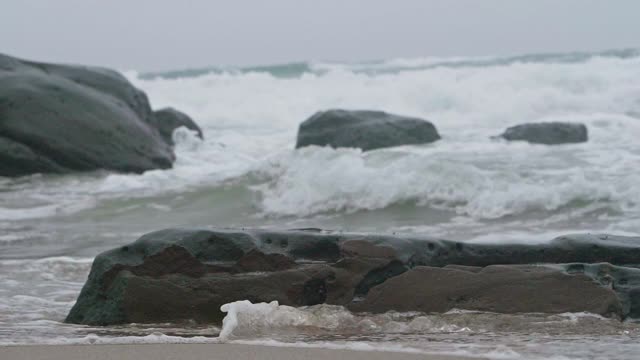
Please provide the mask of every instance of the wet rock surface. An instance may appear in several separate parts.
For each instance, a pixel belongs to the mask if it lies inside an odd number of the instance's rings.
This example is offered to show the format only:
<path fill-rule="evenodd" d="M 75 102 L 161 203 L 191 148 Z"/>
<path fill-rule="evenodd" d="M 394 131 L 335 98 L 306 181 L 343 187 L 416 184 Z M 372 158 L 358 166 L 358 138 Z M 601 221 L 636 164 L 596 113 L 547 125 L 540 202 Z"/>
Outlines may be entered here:
<path fill-rule="evenodd" d="M 418 266 L 373 288 L 362 302 L 354 304 L 351 308 L 356 311 L 385 312 L 391 309 L 398 311 L 445 312 L 455 309 L 459 309 L 506 313 L 516 313 L 533 312 L 545 313 L 588 312 L 601 315 L 622 317 L 622 304 L 612 289 L 599 286 L 588 276 L 580 275 L 571 275 L 542 266 L 518 265 L 490 265 L 476 272 L 458 269 Z"/>
<path fill-rule="evenodd" d="M 565 122 L 545 122 L 543 123 L 530 123 L 518 125 L 508 128 L 500 137 L 510 141 L 526 141 L 532 143 L 551 145 L 586 142 L 588 139 L 588 133 L 587 128 L 584 124 Z"/>
<path fill-rule="evenodd" d="M 303 230 L 282 231 L 250 230 L 168 229 L 145 235 L 132 244 L 108 251 L 96 257 L 86 284 L 66 321 L 72 323 L 103 325 L 136 322 L 140 323 L 194 321 L 201 323 L 219 323 L 223 317 L 220 306 L 234 301 L 270 302 L 276 300 L 284 305 L 303 306 L 323 303 L 341 305 L 358 312 L 410 311 L 445 312 L 454 308 L 505 313 L 538 312 L 544 313 L 589 312 L 621 319 L 640 315 L 640 238 L 602 235 L 567 235 L 539 245 L 497 244 L 472 244 L 414 236 L 394 236 Z"/>
<path fill-rule="evenodd" d="M 152 111 L 146 94 L 132 85 L 123 75 L 109 69 L 94 67 L 41 63 L 23 60 L 0 54 L 0 176 L 16 177 L 36 173 L 64 173 L 102 169 L 138 173 L 148 170 L 170 168 L 175 158 L 170 141 L 166 141 L 166 133 L 175 129 L 176 116 L 167 120 L 163 110 L 159 117 Z"/>
<path fill-rule="evenodd" d="M 333 109 L 316 113 L 300 125 L 298 133 L 296 148 L 312 145 L 329 146 L 336 148 L 344 147 L 359 148 L 365 151 L 381 148 L 405 145 L 430 143 L 440 139 L 437 129 L 431 122 L 421 119 L 397 115 L 379 111 Z"/>
<path fill-rule="evenodd" d="M 180 127 L 185 127 L 190 130 L 195 131 L 200 139 L 204 138 L 202 130 L 188 115 L 173 108 L 169 107 L 154 111 L 154 115 L 156 119 L 156 125 L 162 136 L 167 143 L 173 144 L 174 142 L 172 137 L 174 130 Z"/>

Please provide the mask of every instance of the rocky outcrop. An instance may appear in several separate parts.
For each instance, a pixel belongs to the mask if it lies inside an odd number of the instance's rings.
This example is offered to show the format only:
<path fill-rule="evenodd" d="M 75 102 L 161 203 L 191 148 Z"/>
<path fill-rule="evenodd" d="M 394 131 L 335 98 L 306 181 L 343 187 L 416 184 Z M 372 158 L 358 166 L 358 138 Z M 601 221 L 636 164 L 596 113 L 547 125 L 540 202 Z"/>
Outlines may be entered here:
<path fill-rule="evenodd" d="M 635 268 L 640 264 L 640 238 L 598 235 L 567 235 L 539 245 L 503 244 L 471 244 L 423 237 L 391 236 L 318 231 L 216 230 L 169 229 L 148 234 L 129 245 L 108 251 L 96 257 L 86 284 L 66 320 L 71 323 L 102 325 L 138 322 L 196 321 L 206 323 L 219 323 L 223 317 L 220 306 L 234 301 L 270 302 L 276 300 L 282 305 L 303 306 L 324 303 L 344 306 L 354 311 L 381 312 L 394 310 L 440 312 L 456 308 L 508 313 L 523 312 L 555 313 L 588 311 L 606 316 L 623 318 L 640 316 L 640 270 Z"/>
<path fill-rule="evenodd" d="M 586 142 L 588 139 L 588 133 L 587 128 L 584 124 L 565 122 L 546 122 L 542 123 L 532 123 L 517 125 L 506 129 L 504 133 L 498 136 L 510 141 L 526 141 L 531 143 L 551 145 Z"/>
<path fill-rule="evenodd" d="M 103 169 L 125 172 L 143 172 L 147 170 L 170 168 L 174 159 L 171 144 L 165 141 L 157 124 L 167 127 L 152 112 L 146 95 L 131 84 L 117 72 L 102 68 L 41 63 L 21 60 L 0 54 L 0 176 L 19 176 L 37 173 L 62 173 Z"/>
<path fill-rule="evenodd" d="M 298 133 L 296 148 L 312 145 L 329 146 L 336 148 L 343 147 L 360 148 L 364 151 L 395 146 L 430 143 L 439 140 L 440 136 L 432 123 L 423 119 L 401 116 L 379 111 L 354 111 L 334 109 L 316 113 L 300 125 Z"/>
<path fill-rule="evenodd" d="M 200 127 L 187 115 L 173 108 L 169 107 L 154 111 L 154 113 L 157 123 L 156 125 L 166 143 L 173 144 L 173 138 L 172 138 L 174 130 L 181 127 L 185 127 L 190 130 L 195 131 L 200 139 L 203 139 L 203 133 Z"/>

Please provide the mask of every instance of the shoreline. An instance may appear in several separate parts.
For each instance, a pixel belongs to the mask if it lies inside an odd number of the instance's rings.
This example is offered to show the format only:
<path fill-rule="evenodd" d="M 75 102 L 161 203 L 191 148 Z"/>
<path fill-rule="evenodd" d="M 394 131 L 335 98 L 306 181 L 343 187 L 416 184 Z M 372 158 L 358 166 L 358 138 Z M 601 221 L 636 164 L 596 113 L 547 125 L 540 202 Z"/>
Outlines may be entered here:
<path fill-rule="evenodd" d="M 124 344 L 120 345 L 110 344 L 84 345 L 16 345 L 0 347 L 0 357 L 4 360 L 102 360 L 121 359 L 142 359 L 167 360 L 172 359 L 209 360 L 228 359 L 241 360 L 245 359 L 286 360 L 304 359 L 325 360 L 343 359 L 354 360 L 418 360 L 467 360 L 473 358 L 464 356 L 398 352 L 343 349 L 332 349 L 316 347 L 294 347 L 259 345 L 233 344 Z"/>

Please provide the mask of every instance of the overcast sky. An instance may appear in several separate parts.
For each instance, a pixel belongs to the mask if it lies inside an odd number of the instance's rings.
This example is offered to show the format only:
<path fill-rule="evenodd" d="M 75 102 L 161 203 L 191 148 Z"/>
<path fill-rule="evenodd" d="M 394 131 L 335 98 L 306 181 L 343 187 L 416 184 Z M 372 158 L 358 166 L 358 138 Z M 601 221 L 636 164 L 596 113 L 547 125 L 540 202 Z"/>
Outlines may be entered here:
<path fill-rule="evenodd" d="M 492 55 L 640 47 L 640 0 L 313 0 L 3 0 L 0 12 L 0 52 L 31 59 L 102 65 L 124 70 L 157 70 L 222 65 L 245 65 L 278 63 L 305 60 L 334 60 L 353 61 L 403 57 L 465 55 Z"/>

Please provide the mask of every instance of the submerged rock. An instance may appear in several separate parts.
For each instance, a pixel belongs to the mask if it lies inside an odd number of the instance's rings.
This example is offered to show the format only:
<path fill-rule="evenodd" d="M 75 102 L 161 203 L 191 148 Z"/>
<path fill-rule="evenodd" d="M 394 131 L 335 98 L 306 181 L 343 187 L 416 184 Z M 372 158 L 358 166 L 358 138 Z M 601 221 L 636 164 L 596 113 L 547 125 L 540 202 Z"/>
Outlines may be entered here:
<path fill-rule="evenodd" d="M 500 137 L 510 141 L 515 141 L 520 140 L 532 143 L 552 145 L 571 143 L 579 143 L 588 141 L 588 133 L 587 128 L 584 124 L 565 122 L 545 122 L 543 123 L 531 123 L 518 125 L 508 128 Z"/>
<path fill-rule="evenodd" d="M 405 145 L 431 143 L 441 138 L 434 125 L 428 121 L 422 119 L 395 115 L 380 111 L 352 111 L 335 109 L 316 113 L 300 125 L 298 133 L 296 148 L 312 145 L 325 146 L 330 146 L 335 148 L 346 147 L 360 148 L 365 151 L 381 148 Z"/>
<path fill-rule="evenodd" d="M 0 176 L 19 176 L 37 173 L 62 173 L 102 169 L 139 173 L 147 170 L 170 168 L 175 158 L 170 144 L 164 139 L 157 127 L 157 120 L 151 109 L 146 94 L 136 88 L 117 72 L 103 68 L 40 63 L 21 60 L 0 54 Z"/>
<path fill-rule="evenodd" d="M 193 321 L 218 324 L 223 317 L 220 306 L 234 301 L 270 302 L 276 300 L 282 305 L 301 306 L 324 303 L 344 306 L 354 311 L 377 312 L 392 311 L 447 311 L 453 308 L 511 313 L 518 312 L 543 312 L 554 313 L 587 311 L 620 318 L 640 316 L 640 270 L 628 266 L 640 265 L 640 238 L 615 236 L 571 235 L 560 237 L 545 244 L 530 245 L 514 244 L 470 244 L 424 237 L 394 236 L 296 230 L 292 231 L 168 229 L 145 235 L 132 244 L 108 251 L 96 257 L 86 284 L 66 320 L 71 323 L 103 325 L 137 322 Z"/>

